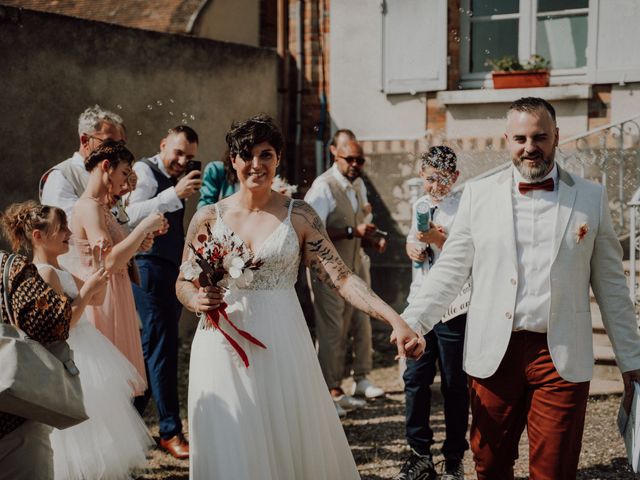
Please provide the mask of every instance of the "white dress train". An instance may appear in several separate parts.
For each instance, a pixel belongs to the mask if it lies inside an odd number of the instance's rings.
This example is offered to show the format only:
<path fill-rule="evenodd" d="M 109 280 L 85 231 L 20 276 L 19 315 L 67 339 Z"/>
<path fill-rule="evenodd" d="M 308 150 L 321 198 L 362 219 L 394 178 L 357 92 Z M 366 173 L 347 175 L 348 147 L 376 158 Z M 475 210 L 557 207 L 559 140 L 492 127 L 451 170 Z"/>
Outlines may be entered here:
<path fill-rule="evenodd" d="M 143 386 L 144 382 L 133 365 L 83 315 L 74 327 L 70 330 L 68 342 L 74 354 L 74 360 L 79 370 L 85 405 L 89 419 L 79 425 L 63 430 L 53 430 L 51 441 L 54 454 L 54 464 L 55 478 L 62 480 L 123 480 L 132 478 L 131 472 L 145 467 L 147 451 L 154 443 L 144 422 L 132 405 L 133 391 Z M 72 275 L 64 270 L 54 269 L 66 294 L 73 298 L 79 294 Z M 40 264 L 38 268 L 53 267 Z"/>
<path fill-rule="evenodd" d="M 238 355 L 219 331 L 200 328 L 196 331 L 191 350 L 189 391 L 190 478 L 196 480 L 353 480 L 360 478 L 345 435 L 323 377 L 306 323 L 294 289 L 300 258 L 298 238 L 290 222 L 291 206 L 287 216 L 254 255 L 264 262 L 248 288 L 231 290 L 225 297 L 229 319 L 265 344 L 266 350 L 252 344 L 237 335 L 226 321 L 222 320 L 220 326 L 238 341 L 248 355 L 250 366 L 246 369 Z M 218 216 L 211 233 L 215 237 L 233 236 L 242 241 Z"/>

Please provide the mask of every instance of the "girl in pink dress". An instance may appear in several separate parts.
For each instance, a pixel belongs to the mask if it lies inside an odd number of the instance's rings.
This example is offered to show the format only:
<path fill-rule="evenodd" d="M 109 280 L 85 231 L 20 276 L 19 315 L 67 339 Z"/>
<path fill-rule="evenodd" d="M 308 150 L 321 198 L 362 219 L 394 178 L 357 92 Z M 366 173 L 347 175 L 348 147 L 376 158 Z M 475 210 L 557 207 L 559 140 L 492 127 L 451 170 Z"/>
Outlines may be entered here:
<path fill-rule="evenodd" d="M 69 261 L 69 267 L 77 269 L 77 276 L 85 277 L 91 270 L 93 261 L 92 246 L 100 245 L 102 254 L 99 260 L 110 275 L 104 303 L 99 306 L 91 306 L 86 309 L 89 319 L 123 354 L 135 367 L 142 378 L 146 379 L 145 368 L 135 304 L 127 268 L 130 261 L 146 240 L 156 232 L 166 231 L 166 221 L 161 213 L 154 213 L 142 221 L 128 234 L 111 213 L 109 206 L 113 197 L 128 188 L 128 182 L 135 156 L 121 143 L 108 140 L 102 143 L 85 161 L 85 166 L 90 173 L 89 181 L 86 189 L 74 207 L 71 228 L 74 237 L 76 261 Z"/>

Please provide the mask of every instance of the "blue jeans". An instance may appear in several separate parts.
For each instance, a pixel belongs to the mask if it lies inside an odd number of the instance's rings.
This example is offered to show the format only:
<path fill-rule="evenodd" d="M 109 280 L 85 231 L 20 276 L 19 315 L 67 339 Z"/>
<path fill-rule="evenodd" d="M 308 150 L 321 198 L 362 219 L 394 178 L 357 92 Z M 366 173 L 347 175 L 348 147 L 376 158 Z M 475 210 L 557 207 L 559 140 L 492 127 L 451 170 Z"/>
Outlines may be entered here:
<path fill-rule="evenodd" d="M 140 286 L 132 284 L 136 306 L 142 322 L 141 338 L 149 386 L 144 395 L 136 398 L 135 405 L 141 416 L 149 399 L 152 395 L 158 411 L 160 438 L 167 439 L 182 432 L 182 427 L 179 410 L 177 377 L 178 371 L 179 320 L 182 307 L 176 297 L 175 284 L 178 273 L 178 267 L 164 260 L 149 257 L 135 259 L 140 272 Z"/>
<path fill-rule="evenodd" d="M 404 374 L 406 405 L 406 435 L 408 443 L 417 453 L 424 455 L 430 453 L 430 447 L 434 443 L 432 430 L 429 421 L 431 406 L 431 388 L 436 372 L 436 363 L 438 363 L 441 375 L 441 390 L 444 400 L 444 411 L 446 438 L 443 445 L 442 452 L 446 459 L 462 458 L 469 445 L 465 438 L 468 424 L 469 396 L 467 375 L 463 370 L 463 356 L 466 321 L 466 313 L 444 323 L 440 322 L 425 336 L 426 350 L 419 360 L 407 360 L 407 367 Z"/>

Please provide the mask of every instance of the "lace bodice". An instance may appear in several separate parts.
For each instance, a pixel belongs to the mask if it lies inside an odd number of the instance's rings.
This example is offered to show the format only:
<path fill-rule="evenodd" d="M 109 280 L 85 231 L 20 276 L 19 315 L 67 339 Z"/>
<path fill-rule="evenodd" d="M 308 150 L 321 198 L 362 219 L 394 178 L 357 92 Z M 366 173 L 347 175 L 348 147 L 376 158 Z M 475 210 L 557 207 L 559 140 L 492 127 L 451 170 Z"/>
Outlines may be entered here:
<path fill-rule="evenodd" d="M 287 216 L 269 236 L 254 254 L 254 258 L 263 262 L 262 266 L 255 272 L 253 281 L 244 289 L 253 290 L 277 290 L 293 288 L 297 279 L 300 256 L 300 250 L 298 238 L 291 222 L 291 213 L 293 202 L 291 200 Z M 217 237 L 221 237 L 230 235 L 240 242 L 244 243 L 240 237 L 224 223 L 216 204 L 217 220 L 212 230 L 212 234 Z"/>
<path fill-rule="evenodd" d="M 251 290 L 275 290 L 292 289 L 297 279 L 300 256 L 300 249 L 298 237 L 291 223 L 292 200 L 289 206 L 287 216 L 267 238 L 257 251 L 253 252 L 255 261 L 261 261 L 262 265 L 254 272 L 253 279 L 246 288 L 233 285 L 232 289 Z M 217 220 L 211 229 L 212 237 L 222 243 L 232 238 L 233 243 L 246 245 L 240 236 L 235 233 L 223 220 L 216 203 Z M 191 271 L 194 264 L 192 257 L 181 266 L 186 279 L 197 278 L 197 272 Z"/>

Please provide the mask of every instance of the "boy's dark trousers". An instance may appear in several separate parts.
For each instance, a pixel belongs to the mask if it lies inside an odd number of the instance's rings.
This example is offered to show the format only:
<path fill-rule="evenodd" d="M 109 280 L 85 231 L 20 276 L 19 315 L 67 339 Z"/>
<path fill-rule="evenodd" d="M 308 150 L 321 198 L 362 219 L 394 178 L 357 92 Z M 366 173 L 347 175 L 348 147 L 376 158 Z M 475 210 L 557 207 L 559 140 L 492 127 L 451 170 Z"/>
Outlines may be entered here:
<path fill-rule="evenodd" d="M 439 367 L 441 376 L 441 390 L 444 400 L 444 410 L 446 437 L 441 453 L 448 459 L 461 459 L 469 446 L 465 438 L 468 424 L 469 396 L 467 375 L 463 370 L 463 357 L 466 313 L 444 323 L 440 322 L 425 336 L 426 349 L 422 357 L 417 360 L 407 360 L 407 366 L 404 375 L 406 402 L 406 437 L 411 448 L 421 455 L 427 455 L 433 442 L 433 431 L 430 426 L 431 396 L 431 388 L 436 372 L 436 361 Z"/>

